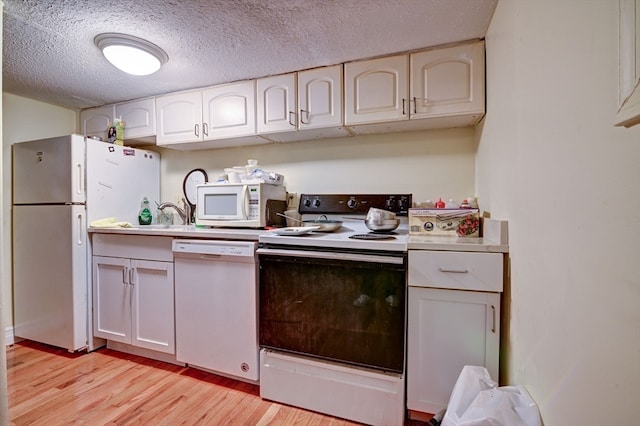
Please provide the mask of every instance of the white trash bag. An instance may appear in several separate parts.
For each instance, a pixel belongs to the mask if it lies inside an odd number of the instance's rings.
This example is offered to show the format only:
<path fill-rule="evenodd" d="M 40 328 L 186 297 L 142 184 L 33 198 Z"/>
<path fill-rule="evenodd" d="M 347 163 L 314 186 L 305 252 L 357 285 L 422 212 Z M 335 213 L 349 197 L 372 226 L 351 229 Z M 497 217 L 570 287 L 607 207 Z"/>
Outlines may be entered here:
<path fill-rule="evenodd" d="M 541 426 L 541 419 L 538 407 L 525 388 L 521 385 L 498 387 L 496 382 L 492 380 L 486 368 L 477 366 L 464 366 L 462 371 L 453 389 L 446 412 L 440 426 Z"/>

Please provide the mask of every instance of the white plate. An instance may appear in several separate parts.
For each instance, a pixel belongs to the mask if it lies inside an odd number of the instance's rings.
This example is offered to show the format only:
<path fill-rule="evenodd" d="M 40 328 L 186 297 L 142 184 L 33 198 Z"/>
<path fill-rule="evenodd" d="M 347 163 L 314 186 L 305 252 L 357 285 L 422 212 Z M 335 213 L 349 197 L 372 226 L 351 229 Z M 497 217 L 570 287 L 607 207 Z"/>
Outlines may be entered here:
<path fill-rule="evenodd" d="M 279 228 L 268 231 L 269 233 L 273 233 L 278 235 L 289 236 L 298 236 L 307 234 L 315 230 L 320 229 L 320 226 L 306 226 L 304 227 L 293 227 Z"/>

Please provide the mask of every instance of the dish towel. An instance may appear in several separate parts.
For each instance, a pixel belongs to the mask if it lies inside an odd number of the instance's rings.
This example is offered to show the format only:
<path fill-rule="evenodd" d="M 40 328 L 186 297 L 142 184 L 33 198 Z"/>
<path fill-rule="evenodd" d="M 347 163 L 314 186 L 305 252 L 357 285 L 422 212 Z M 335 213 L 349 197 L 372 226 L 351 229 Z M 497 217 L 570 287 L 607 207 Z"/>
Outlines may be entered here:
<path fill-rule="evenodd" d="M 124 221 L 117 221 L 113 216 L 109 218 L 105 218 L 96 220 L 91 223 L 89 227 L 98 228 L 130 228 L 134 227 L 128 222 Z"/>

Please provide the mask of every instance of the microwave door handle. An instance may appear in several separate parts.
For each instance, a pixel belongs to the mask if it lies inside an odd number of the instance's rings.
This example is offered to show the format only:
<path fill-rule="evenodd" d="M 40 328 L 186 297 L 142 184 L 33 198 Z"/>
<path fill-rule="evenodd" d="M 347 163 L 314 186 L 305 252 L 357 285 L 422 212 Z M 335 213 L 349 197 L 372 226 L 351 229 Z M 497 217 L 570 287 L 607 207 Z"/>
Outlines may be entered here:
<path fill-rule="evenodd" d="M 247 221 L 249 214 L 249 206 L 248 189 L 248 185 L 243 185 L 241 197 L 243 201 L 242 205 L 243 219 Z"/>

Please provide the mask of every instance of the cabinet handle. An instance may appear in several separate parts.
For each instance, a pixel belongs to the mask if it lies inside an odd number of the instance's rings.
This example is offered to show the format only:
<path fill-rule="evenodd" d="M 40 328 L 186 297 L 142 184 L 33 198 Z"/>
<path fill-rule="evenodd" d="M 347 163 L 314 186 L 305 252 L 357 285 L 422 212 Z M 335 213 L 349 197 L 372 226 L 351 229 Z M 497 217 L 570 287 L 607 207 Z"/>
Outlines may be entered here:
<path fill-rule="evenodd" d="M 417 114 L 417 98 L 415 97 L 413 97 L 413 103 L 414 105 L 413 114 Z"/>
<path fill-rule="evenodd" d="M 406 99 L 404 97 L 402 100 L 402 115 L 406 115 L 405 107 L 406 103 Z"/>
<path fill-rule="evenodd" d="M 199 126 L 200 125 L 196 124 L 194 126 L 194 133 L 196 137 L 199 137 Z"/>
<path fill-rule="evenodd" d="M 123 284 L 125 284 L 125 285 L 129 283 L 128 279 L 129 273 L 129 269 L 128 267 L 124 267 L 123 269 L 123 273 L 122 280 Z"/>
<path fill-rule="evenodd" d="M 439 271 L 445 273 L 456 273 L 465 274 L 470 272 L 466 269 L 450 269 L 439 267 Z"/>
<path fill-rule="evenodd" d="M 203 123 L 203 135 L 206 137 L 210 136 L 208 134 L 208 125 L 207 123 Z"/>
<path fill-rule="evenodd" d="M 300 122 L 303 124 L 310 124 L 309 117 L 309 111 L 308 111 L 301 109 L 300 112 Z M 307 120 L 307 122 L 304 121 L 303 116 L 303 112 L 306 116 Z"/>
<path fill-rule="evenodd" d="M 491 304 L 492 316 L 492 326 L 491 330 L 494 334 L 496 331 L 496 310 L 494 306 L 492 305 Z"/>
<path fill-rule="evenodd" d="M 289 111 L 289 124 L 293 126 L 294 128 L 296 125 L 296 123 L 297 119 L 295 118 L 296 114 L 294 111 Z"/>
<path fill-rule="evenodd" d="M 135 282 L 134 278 L 135 276 L 135 268 L 130 268 L 129 273 L 129 284 L 133 286 Z"/>

